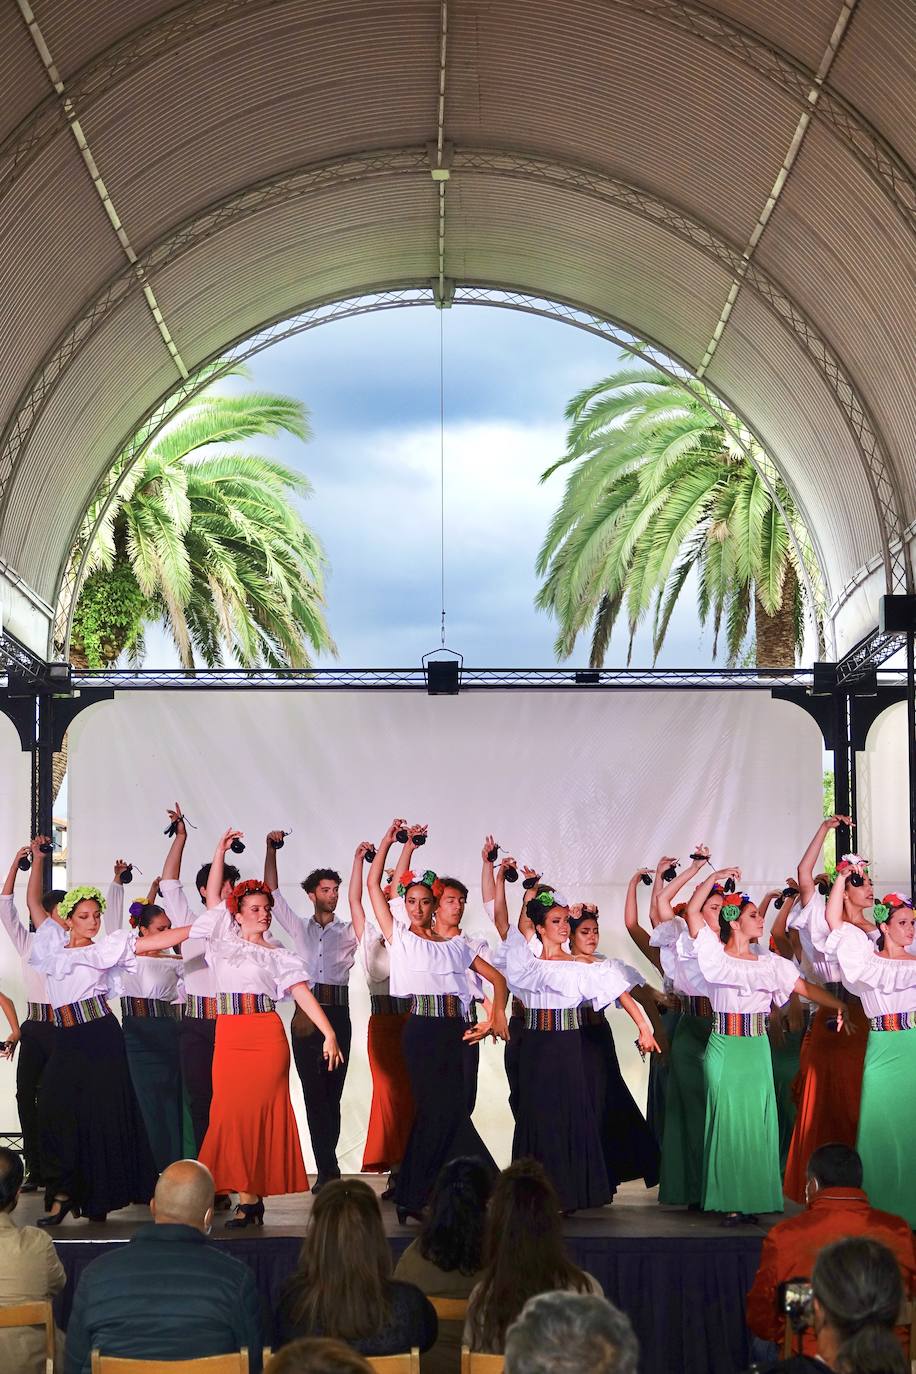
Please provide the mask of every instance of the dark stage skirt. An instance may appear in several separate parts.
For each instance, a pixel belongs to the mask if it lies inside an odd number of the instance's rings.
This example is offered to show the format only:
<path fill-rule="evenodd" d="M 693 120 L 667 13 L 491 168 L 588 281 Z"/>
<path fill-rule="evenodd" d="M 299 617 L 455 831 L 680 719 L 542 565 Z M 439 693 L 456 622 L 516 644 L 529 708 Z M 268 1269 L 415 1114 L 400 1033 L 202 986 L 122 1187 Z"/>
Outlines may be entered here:
<path fill-rule="evenodd" d="M 646 1121 L 629 1091 L 621 1073 L 611 1028 L 603 1012 L 584 1010 L 581 1031 L 586 1080 L 591 1090 L 595 1117 L 599 1127 L 609 1182 L 613 1186 L 626 1181 L 642 1178 L 647 1187 L 654 1187 L 659 1181 L 660 1151 Z"/>
<path fill-rule="evenodd" d="M 212 1172 L 217 1193 L 240 1191 L 264 1197 L 310 1190 L 289 1093 L 290 1049 L 282 1023 L 275 1012 L 250 1013 L 217 1017 L 212 1073 L 213 1092 L 208 1129 L 198 1157 Z"/>
<path fill-rule="evenodd" d="M 521 1041 L 524 1033 L 524 1016 L 517 1014 L 512 1014 L 509 1019 L 508 1024 L 509 1038 L 505 1046 L 504 1055 L 504 1066 L 509 1089 L 508 1100 L 513 1119 L 517 1119 L 519 1061 Z"/>
<path fill-rule="evenodd" d="M 793 1030 L 785 1027 L 780 1036 L 771 1038 L 771 1057 L 779 1126 L 780 1171 L 784 1171 L 786 1164 L 797 1113 L 797 1107 L 794 1090 L 799 1071 L 802 1044 L 805 1034 L 805 1029 Z"/>
<path fill-rule="evenodd" d="M 712 1026 L 712 1018 L 682 1012 L 671 1044 L 659 1195 L 659 1202 L 675 1205 L 699 1205 L 702 1196 L 706 1110 L 706 1087 L 703 1068 L 703 1061 Z"/>
<path fill-rule="evenodd" d="M 41 1156 L 48 1208 L 55 1194 L 71 1197 L 83 1213 L 93 1216 L 105 1214 L 132 1204 L 148 1204 L 155 1186 L 156 1172 L 141 1111 L 131 1081 L 123 1035 L 115 1016 L 111 1015 L 59 1029 L 39 1087 L 38 1104 Z"/>
<path fill-rule="evenodd" d="M 556 1189 L 564 1211 L 601 1207 L 610 1201 L 615 1188 L 609 1180 L 599 1128 L 594 1113 L 591 1086 L 588 1082 L 581 1030 L 537 1030 L 527 1026 L 520 1044 L 517 1116 L 513 1144 L 513 1160 L 529 1157 L 537 1159 L 544 1167 Z"/>
<path fill-rule="evenodd" d="M 373 1012 L 368 1022 L 367 1045 L 373 1090 L 362 1169 L 371 1172 L 385 1172 L 400 1164 L 404 1154 L 414 1118 L 414 1105 L 409 1078 L 402 1047 L 403 1034 L 409 1013 Z"/>
<path fill-rule="evenodd" d="M 415 1117 L 397 1179 L 396 1204 L 415 1213 L 425 1206 L 441 1167 L 454 1158 L 468 1156 L 479 1158 L 496 1175 L 496 1165 L 473 1124 L 467 1110 L 464 1072 L 464 1035 L 470 1025 L 466 1020 L 455 1017 L 424 1016 L 411 1013 L 403 1027 L 402 1046 L 415 1106 Z"/>
<path fill-rule="evenodd" d="M 670 1050 L 681 1014 L 680 1007 L 659 1007 L 658 1012 L 662 1027 L 668 1042 L 668 1052 L 664 1055 L 654 1054 L 650 1055 L 646 1121 L 660 1149 L 663 1141 L 666 1102 L 668 1085 Z"/>
<path fill-rule="evenodd" d="M 143 1016 L 123 1015 L 122 1028 L 132 1082 L 143 1117 L 156 1168 L 160 1172 L 173 1162 L 183 1157 L 183 1124 L 184 1106 L 179 1047 L 180 1023 L 176 1016 Z"/>
<path fill-rule="evenodd" d="M 858 999 L 854 997 L 845 1008 L 844 1019 L 855 1027 L 855 1033 L 837 1032 L 829 1026 L 835 1015 L 831 1008 L 819 1007 L 802 1046 L 797 1094 L 798 1108 L 784 1175 L 784 1193 L 796 1202 L 804 1203 L 807 1164 L 812 1153 L 823 1144 L 837 1142 L 855 1148 L 858 1125 L 863 1072 L 870 1025 Z"/>

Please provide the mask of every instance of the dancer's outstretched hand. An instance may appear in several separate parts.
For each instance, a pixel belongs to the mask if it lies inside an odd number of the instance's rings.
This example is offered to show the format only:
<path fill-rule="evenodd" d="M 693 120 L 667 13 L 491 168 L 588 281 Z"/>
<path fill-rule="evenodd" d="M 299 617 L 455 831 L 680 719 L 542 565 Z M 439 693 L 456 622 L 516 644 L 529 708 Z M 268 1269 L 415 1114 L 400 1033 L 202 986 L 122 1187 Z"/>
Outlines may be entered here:
<path fill-rule="evenodd" d="M 343 1065 L 345 1061 L 335 1036 L 331 1034 L 324 1039 L 322 1052 L 329 1072 L 333 1072 L 337 1068 Z"/>

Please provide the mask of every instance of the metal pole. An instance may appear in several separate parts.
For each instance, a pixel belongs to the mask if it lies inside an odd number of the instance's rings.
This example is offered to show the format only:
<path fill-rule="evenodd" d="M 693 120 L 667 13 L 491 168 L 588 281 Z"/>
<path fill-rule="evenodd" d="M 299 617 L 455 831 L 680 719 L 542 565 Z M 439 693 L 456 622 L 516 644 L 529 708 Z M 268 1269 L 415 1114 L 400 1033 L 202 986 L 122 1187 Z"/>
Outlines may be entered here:
<path fill-rule="evenodd" d="M 52 837 L 53 827 L 53 697 L 47 693 L 39 693 L 36 698 L 36 741 L 32 751 L 32 835 L 45 834 Z M 45 891 L 51 888 L 53 875 L 53 855 L 42 856 L 42 884 Z"/>
<path fill-rule="evenodd" d="M 842 688 L 836 687 L 834 691 L 834 739 L 833 744 L 835 791 L 835 805 L 837 813 L 852 815 L 854 820 L 854 802 L 850 756 L 849 696 Z M 836 831 L 836 847 L 837 859 L 843 853 L 853 850 L 850 828 L 842 823 Z"/>
<path fill-rule="evenodd" d="M 916 633 L 910 628 L 906 636 L 907 710 L 908 744 L 908 782 L 910 849 L 910 893 L 916 892 Z"/>

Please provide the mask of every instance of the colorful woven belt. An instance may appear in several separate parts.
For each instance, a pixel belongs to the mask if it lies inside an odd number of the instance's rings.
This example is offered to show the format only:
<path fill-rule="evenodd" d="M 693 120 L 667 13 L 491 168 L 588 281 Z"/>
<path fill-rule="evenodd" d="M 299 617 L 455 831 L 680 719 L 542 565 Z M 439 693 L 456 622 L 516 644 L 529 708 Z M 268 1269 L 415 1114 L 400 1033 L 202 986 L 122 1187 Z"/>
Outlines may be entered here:
<path fill-rule="evenodd" d="M 527 1030 L 548 1031 L 563 1031 L 578 1030 L 580 1026 L 580 1011 L 579 1007 L 555 1009 L 531 1008 L 525 1009 L 525 1026 Z"/>
<path fill-rule="evenodd" d="M 468 1017 L 460 997 L 451 994 L 441 995 L 422 994 L 412 996 L 410 1000 L 410 1011 L 414 1016 L 459 1019 L 467 1021 Z"/>
<path fill-rule="evenodd" d="M 372 1015 L 402 1015 L 408 1013 L 411 1009 L 411 1003 L 410 998 L 400 998 L 385 994 L 370 994 L 370 1009 Z"/>
<path fill-rule="evenodd" d="M 348 985 L 339 985 L 320 983 L 315 983 L 309 988 L 321 1006 L 338 1006 L 347 1007 L 349 1003 L 349 990 Z"/>
<path fill-rule="evenodd" d="M 102 997 L 94 997 L 58 1007 L 53 1009 L 54 1023 L 59 1027 L 71 1028 L 101 1019 L 112 1014 L 106 999 Z"/>
<path fill-rule="evenodd" d="M 276 1004 L 274 1000 L 265 994 L 260 994 L 244 992 L 238 993 L 228 993 L 220 992 L 216 999 L 219 1016 L 236 1015 L 244 1015 L 271 1012 L 275 1011 Z"/>
<path fill-rule="evenodd" d="M 685 1015 L 691 1015 L 703 1019 L 711 1019 L 714 1013 L 710 1000 L 703 996 L 680 996 L 681 1013 Z"/>
<path fill-rule="evenodd" d="M 122 1017 L 129 1016 L 143 1018 L 177 1019 L 180 1013 L 180 1008 L 174 1004 L 161 999 L 121 996 L 121 1011 Z"/>
<path fill-rule="evenodd" d="M 845 1004 L 849 1004 L 852 999 L 850 992 L 842 982 L 825 982 L 825 990 L 837 999 Z"/>
<path fill-rule="evenodd" d="M 27 1002 L 27 1013 L 26 1020 L 31 1021 L 54 1023 L 54 1011 L 50 1004 L 46 1003 Z"/>
<path fill-rule="evenodd" d="M 524 1018 L 526 1010 L 524 1003 L 517 997 L 513 996 L 511 1000 L 511 1018 Z"/>
<path fill-rule="evenodd" d="M 894 1031 L 916 1029 L 916 1011 L 905 1012 L 887 1013 L 870 1018 L 870 1029 L 877 1031 Z"/>
<path fill-rule="evenodd" d="M 183 1009 L 183 1014 L 186 1019 L 215 1020 L 219 1014 L 217 997 L 201 997 L 187 993 Z"/>
<path fill-rule="evenodd" d="M 735 1037 L 757 1037 L 767 1035 L 768 1017 L 765 1013 L 749 1013 L 713 1012 L 713 1032 L 716 1034 Z"/>

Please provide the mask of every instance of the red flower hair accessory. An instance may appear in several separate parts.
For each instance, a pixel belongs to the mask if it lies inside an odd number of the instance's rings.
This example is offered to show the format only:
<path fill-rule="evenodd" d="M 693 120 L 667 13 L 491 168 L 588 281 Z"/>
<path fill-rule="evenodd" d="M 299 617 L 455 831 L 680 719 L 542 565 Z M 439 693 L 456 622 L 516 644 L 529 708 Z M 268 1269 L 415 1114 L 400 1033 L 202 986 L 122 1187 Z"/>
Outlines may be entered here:
<path fill-rule="evenodd" d="M 243 898 L 247 895 L 257 893 L 267 897 L 269 906 L 272 910 L 274 903 L 272 891 L 265 882 L 255 879 L 247 879 L 238 883 L 233 887 L 226 900 L 227 909 L 233 917 L 237 917 Z"/>
<path fill-rule="evenodd" d="M 441 897 L 445 889 L 443 884 L 440 878 L 436 877 L 432 885 L 432 893 L 437 900 L 441 899 Z"/>

